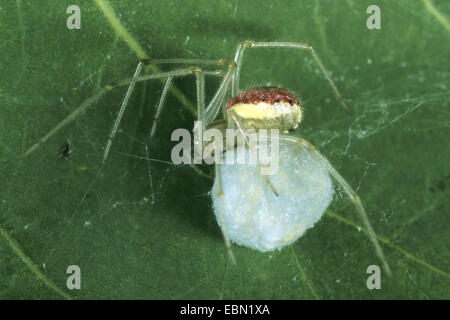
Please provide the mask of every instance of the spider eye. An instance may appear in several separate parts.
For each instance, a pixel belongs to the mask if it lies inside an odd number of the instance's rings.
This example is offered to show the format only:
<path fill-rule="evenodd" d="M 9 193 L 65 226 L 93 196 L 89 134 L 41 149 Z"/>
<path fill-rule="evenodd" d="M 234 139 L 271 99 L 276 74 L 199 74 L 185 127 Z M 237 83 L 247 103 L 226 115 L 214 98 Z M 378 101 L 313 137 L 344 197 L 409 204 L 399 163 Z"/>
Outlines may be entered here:
<path fill-rule="evenodd" d="M 281 101 L 278 99 L 277 98 L 276 103 L 279 103 Z"/>
<path fill-rule="evenodd" d="M 262 98 L 262 102 L 265 102 L 265 98 Z"/>
<path fill-rule="evenodd" d="M 293 103 L 292 100 L 289 100 L 288 102 L 292 107 Z"/>

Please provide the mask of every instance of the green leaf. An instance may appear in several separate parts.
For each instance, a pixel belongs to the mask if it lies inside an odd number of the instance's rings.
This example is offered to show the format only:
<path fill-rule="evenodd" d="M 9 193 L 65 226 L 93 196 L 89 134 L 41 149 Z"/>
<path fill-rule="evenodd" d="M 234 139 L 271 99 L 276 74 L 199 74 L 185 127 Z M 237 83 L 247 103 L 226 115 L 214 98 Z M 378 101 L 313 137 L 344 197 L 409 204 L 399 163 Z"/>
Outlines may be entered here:
<path fill-rule="evenodd" d="M 0 193 L 0 299 L 59 299 L 65 297 L 93 299 L 450 299 L 449 212 L 450 178 L 449 36 L 449 2 L 440 0 L 360 1 L 105 1 L 81 2 L 81 30 L 69 30 L 66 25 L 68 1 L 3 1 L 0 7 Z M 170 94 L 154 141 L 148 139 L 155 107 L 163 89 L 159 80 L 137 84 L 106 165 L 101 166 L 102 154 L 126 89 L 114 89 L 23 160 L 18 158 L 79 105 L 106 84 L 131 77 L 138 62 L 145 54 L 152 58 L 233 58 L 238 43 L 242 40 L 311 42 L 354 113 L 347 116 L 309 54 L 292 50 L 248 50 L 244 60 L 241 83 L 244 88 L 269 84 L 289 89 L 298 95 L 304 107 L 304 120 L 295 134 L 309 140 L 324 154 L 360 196 L 392 268 L 393 279 L 382 275 L 381 290 L 368 290 L 366 267 L 379 263 L 353 206 L 340 190 L 325 216 L 295 244 L 278 252 L 265 254 L 234 245 L 237 267 L 230 265 L 208 194 L 213 182 L 196 174 L 189 166 L 175 167 L 170 163 L 171 133 L 176 128 L 192 129 L 194 117 L 185 105 L 195 102 L 195 80 L 191 76 L 173 83 L 186 100 Z M 381 9 L 381 30 L 368 30 L 366 7 L 376 3 Z M 77 264 L 81 269 L 81 290 L 68 290 L 66 267 Z M 68 138 L 73 150 L 67 159 L 58 158 L 58 152 Z M 219 82 L 208 76 L 206 92 L 210 100 Z M 109 20 L 103 4 L 112 6 L 118 20 Z M 214 174 L 210 167 L 201 167 L 206 172 Z M 128 33 L 117 31 L 120 24 Z"/>

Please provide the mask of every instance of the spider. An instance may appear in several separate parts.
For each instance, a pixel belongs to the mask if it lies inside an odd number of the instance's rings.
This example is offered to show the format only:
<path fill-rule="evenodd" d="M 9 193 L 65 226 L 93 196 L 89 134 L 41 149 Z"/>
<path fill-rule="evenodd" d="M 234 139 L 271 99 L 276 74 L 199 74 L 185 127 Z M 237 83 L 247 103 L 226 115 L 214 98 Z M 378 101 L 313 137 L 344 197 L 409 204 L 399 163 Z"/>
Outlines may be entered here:
<path fill-rule="evenodd" d="M 236 264 L 231 247 L 231 241 L 262 251 L 272 250 L 293 242 L 317 221 L 331 202 L 332 188 L 329 176 L 331 175 L 343 189 L 356 209 L 386 273 L 391 277 L 391 271 L 359 197 L 346 181 L 314 146 L 304 139 L 285 134 L 296 128 L 302 120 L 301 104 L 295 96 L 287 90 L 271 87 L 258 87 L 239 92 L 239 80 L 243 58 L 246 49 L 261 48 L 271 48 L 296 49 L 309 53 L 328 82 L 337 99 L 346 111 L 350 111 L 333 81 L 312 46 L 306 43 L 294 42 L 266 42 L 244 41 L 238 44 L 234 59 L 230 61 L 223 59 L 212 60 L 202 59 L 157 59 L 143 60 L 139 62 L 132 78 L 108 84 L 84 102 L 24 153 L 21 158 L 26 157 L 63 127 L 72 121 L 106 93 L 115 88 L 129 85 L 106 144 L 103 156 L 103 164 L 107 159 L 114 139 L 136 83 L 144 80 L 159 79 L 165 84 L 156 109 L 149 138 L 154 137 L 163 106 L 174 78 L 194 75 L 196 80 L 197 110 L 197 121 L 193 129 L 201 129 L 203 133 L 209 128 L 225 129 L 232 128 L 243 134 L 247 145 L 248 140 L 244 131 L 250 129 L 276 129 L 284 133 L 278 136 L 281 143 L 281 174 L 262 178 L 263 183 L 249 183 L 240 187 L 237 179 L 256 179 L 250 172 L 255 169 L 250 166 L 239 167 L 215 163 L 215 180 L 212 192 L 213 204 L 215 212 L 231 262 Z M 310 178 L 302 190 L 306 192 L 306 200 L 313 196 L 314 214 L 306 223 L 294 217 L 283 222 L 285 226 L 294 226 L 287 234 L 277 235 L 270 231 L 271 227 L 278 228 L 274 212 L 280 210 L 279 203 L 283 201 L 293 201 L 290 206 L 301 211 L 306 202 L 296 204 L 294 197 L 283 197 L 285 193 L 291 193 L 290 188 L 297 188 L 292 182 L 286 183 L 291 175 L 292 165 L 297 173 L 297 180 L 306 174 Z M 221 77 L 220 85 L 207 106 L 205 102 L 205 76 Z M 170 71 L 141 75 L 144 66 L 157 64 L 190 65 Z M 260 211 L 266 211 L 259 219 L 265 227 L 247 225 L 257 220 Z M 243 235 L 243 230 L 255 233 L 256 242 Z M 220 66 L 223 70 L 210 70 L 212 66 Z M 224 119 L 216 120 L 221 110 Z M 245 214 L 252 214 L 252 219 L 245 219 Z M 201 174 L 201 170 L 192 165 L 195 170 Z M 232 98 L 225 103 L 230 93 Z M 227 196 L 234 191 L 236 196 Z M 242 203 L 251 205 L 244 208 Z M 270 205 L 277 202 L 275 206 Z"/>

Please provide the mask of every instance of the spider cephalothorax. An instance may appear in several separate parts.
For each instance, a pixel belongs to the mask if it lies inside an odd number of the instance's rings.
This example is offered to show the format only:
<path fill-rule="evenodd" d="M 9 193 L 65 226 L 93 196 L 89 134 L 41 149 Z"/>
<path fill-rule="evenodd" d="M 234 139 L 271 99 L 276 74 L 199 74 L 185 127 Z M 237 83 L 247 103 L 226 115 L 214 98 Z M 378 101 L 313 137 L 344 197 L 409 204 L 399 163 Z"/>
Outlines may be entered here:
<path fill-rule="evenodd" d="M 301 107 L 298 99 L 290 92 L 284 89 L 273 87 L 256 87 L 244 91 L 235 97 L 229 100 L 226 106 L 227 112 L 231 114 L 247 129 L 278 129 L 282 132 L 286 132 L 297 127 L 302 118 Z"/>

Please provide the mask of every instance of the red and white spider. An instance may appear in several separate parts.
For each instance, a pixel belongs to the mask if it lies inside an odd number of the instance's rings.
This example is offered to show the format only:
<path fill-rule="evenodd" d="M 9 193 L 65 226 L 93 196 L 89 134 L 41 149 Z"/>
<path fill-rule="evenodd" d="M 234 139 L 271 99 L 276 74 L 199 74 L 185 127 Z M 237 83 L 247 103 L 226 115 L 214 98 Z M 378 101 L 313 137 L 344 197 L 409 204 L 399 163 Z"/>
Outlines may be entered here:
<path fill-rule="evenodd" d="M 229 128 L 236 129 L 245 135 L 244 130 L 255 129 L 277 129 L 284 134 L 279 135 L 280 149 L 280 168 L 275 175 L 261 177 L 256 167 L 251 165 L 241 165 L 215 164 L 215 181 L 212 192 L 213 203 L 216 216 L 222 232 L 231 261 L 236 263 L 231 247 L 231 241 L 260 251 L 278 249 L 297 240 L 301 236 L 319 220 L 331 201 L 333 192 L 330 176 L 334 178 L 343 189 L 355 206 L 370 239 L 374 246 L 376 254 L 381 261 L 387 274 L 391 274 L 390 269 L 359 197 L 346 181 L 314 147 L 304 139 L 286 134 L 290 129 L 295 129 L 302 119 L 301 104 L 293 94 L 280 88 L 268 87 L 258 87 L 239 92 L 239 79 L 245 49 L 253 48 L 284 48 L 301 50 L 310 53 L 344 109 L 350 111 L 334 83 L 312 47 L 307 43 L 243 41 L 239 44 L 233 61 L 197 59 L 152 59 L 139 62 L 132 78 L 107 85 L 84 102 L 21 156 L 27 156 L 64 126 L 72 121 L 106 93 L 114 88 L 128 85 L 127 91 L 107 142 L 103 156 L 103 163 L 107 160 L 112 143 L 136 83 L 142 81 L 157 79 L 165 81 L 163 91 L 156 109 L 154 121 L 151 130 L 150 137 L 154 136 L 163 106 L 174 78 L 194 75 L 196 80 L 197 98 L 197 119 L 202 127 L 202 132 L 211 127 L 222 130 Z M 205 76 L 214 76 L 222 78 L 219 86 L 210 102 L 206 106 L 205 99 Z M 141 75 L 144 66 L 157 64 L 190 65 L 170 71 Z M 211 70 L 210 66 L 226 66 L 228 70 Z M 223 115 L 223 119 L 217 121 L 219 113 Z M 230 94 L 232 98 L 226 101 Z"/>

